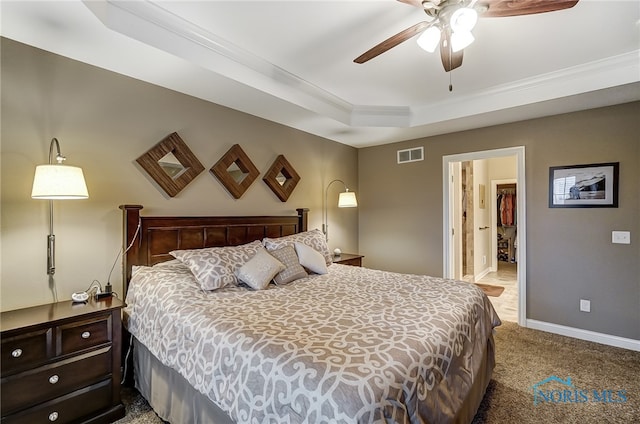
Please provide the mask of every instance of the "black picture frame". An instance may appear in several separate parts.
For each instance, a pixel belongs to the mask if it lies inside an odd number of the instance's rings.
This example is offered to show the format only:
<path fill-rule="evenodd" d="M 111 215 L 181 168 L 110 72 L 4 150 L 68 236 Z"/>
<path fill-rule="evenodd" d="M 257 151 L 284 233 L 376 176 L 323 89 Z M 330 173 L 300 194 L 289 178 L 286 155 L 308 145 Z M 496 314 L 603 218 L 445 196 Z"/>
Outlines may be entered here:
<path fill-rule="evenodd" d="M 549 167 L 549 208 L 618 208 L 619 162 L 589 164 Z"/>

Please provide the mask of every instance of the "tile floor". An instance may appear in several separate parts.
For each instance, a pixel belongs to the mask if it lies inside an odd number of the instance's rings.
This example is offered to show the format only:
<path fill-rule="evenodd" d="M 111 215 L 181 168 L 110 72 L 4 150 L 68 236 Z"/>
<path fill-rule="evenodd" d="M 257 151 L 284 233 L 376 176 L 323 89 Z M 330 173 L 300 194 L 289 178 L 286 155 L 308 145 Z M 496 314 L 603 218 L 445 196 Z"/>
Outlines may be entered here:
<path fill-rule="evenodd" d="M 517 264 L 498 261 L 498 272 L 492 272 L 483 277 L 478 283 L 502 286 L 506 288 L 499 297 L 489 297 L 501 320 L 503 321 L 518 322 L 518 297 L 517 274 Z"/>

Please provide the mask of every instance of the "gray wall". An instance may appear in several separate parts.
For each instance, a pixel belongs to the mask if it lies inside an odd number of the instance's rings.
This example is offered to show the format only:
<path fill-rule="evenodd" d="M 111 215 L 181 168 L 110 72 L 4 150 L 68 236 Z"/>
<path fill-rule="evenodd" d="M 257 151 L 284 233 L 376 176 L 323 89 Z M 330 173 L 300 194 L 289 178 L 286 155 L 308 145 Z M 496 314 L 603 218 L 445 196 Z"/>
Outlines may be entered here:
<path fill-rule="evenodd" d="M 360 197 L 359 222 L 360 252 L 365 255 L 367 266 L 395 271 L 442 275 L 443 248 L 442 235 L 442 157 L 446 155 L 524 145 L 526 150 L 527 252 L 527 316 L 531 319 L 640 340 L 640 175 L 640 102 L 616 106 L 445 135 L 359 150 L 359 179 Z M 548 167 L 599 162 L 620 162 L 619 208 L 562 209 L 548 209 Z M 425 161 L 402 165 L 396 165 L 396 149 L 425 146 Z M 611 230 L 631 231 L 631 245 L 611 244 Z M 579 298 L 591 299 L 591 313 L 579 312 Z"/>
<path fill-rule="evenodd" d="M 357 150 L 353 148 L 188 96 L 74 61 L 3 38 L 1 46 L 2 101 L 1 144 L 1 198 L 0 309 L 5 310 L 52 302 L 46 271 L 47 202 L 30 199 L 35 166 L 47 162 L 50 139 L 57 136 L 68 164 L 83 167 L 90 195 L 89 200 L 55 201 L 55 233 L 57 241 L 57 269 L 55 280 L 59 299 L 69 299 L 72 292 L 86 289 L 94 279 L 105 283 L 121 243 L 121 213 L 117 206 L 124 203 L 144 204 L 146 214 L 223 215 L 253 215 L 294 214 L 297 207 L 310 207 L 309 228 L 321 228 L 325 186 L 334 178 L 340 178 L 357 193 Z M 206 169 L 175 198 L 167 198 L 135 163 L 136 158 L 173 131 L 180 135 Z M 207 170 L 235 143 L 240 145 L 261 172 L 260 176 L 239 200 L 234 200 Z M 302 177 L 300 182 L 286 203 L 281 202 L 261 179 L 278 154 L 283 154 Z M 357 252 L 357 209 L 340 209 L 333 206 L 330 211 L 331 249 L 339 247 L 346 252 Z M 115 291 L 121 292 L 120 261 L 111 278 Z M 339 186 L 333 184 L 329 197 L 331 205 L 337 205 Z"/>

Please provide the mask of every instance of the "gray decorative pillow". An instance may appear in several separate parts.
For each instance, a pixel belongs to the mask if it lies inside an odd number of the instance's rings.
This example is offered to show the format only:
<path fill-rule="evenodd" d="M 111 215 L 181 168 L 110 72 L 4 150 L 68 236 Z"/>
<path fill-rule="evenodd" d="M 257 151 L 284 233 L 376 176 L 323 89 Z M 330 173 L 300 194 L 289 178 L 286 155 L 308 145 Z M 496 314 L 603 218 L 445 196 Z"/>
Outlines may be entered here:
<path fill-rule="evenodd" d="M 295 280 L 308 276 L 308 274 L 300 264 L 299 260 L 294 248 L 291 246 L 286 246 L 271 252 L 270 253 L 284 265 L 285 269 L 278 273 L 274 278 L 275 283 L 279 285 L 287 284 Z"/>
<path fill-rule="evenodd" d="M 240 267 L 236 273 L 238 279 L 256 290 L 261 290 L 265 289 L 274 277 L 278 273 L 285 269 L 285 266 L 277 259 L 268 253 L 264 247 L 260 246 L 256 254 L 250 260 Z"/>
<path fill-rule="evenodd" d="M 328 271 L 327 264 L 326 264 L 323 256 L 317 251 L 311 247 L 305 244 L 296 242 L 295 245 L 295 250 L 298 256 L 301 265 L 307 269 L 317 274 L 326 274 Z"/>
<path fill-rule="evenodd" d="M 262 246 L 260 241 L 255 241 L 244 245 L 236 246 L 215 247 L 189 250 L 178 250 L 170 252 L 171 255 L 185 264 L 192 272 L 201 286 L 202 290 L 212 290 L 238 284 L 238 280 L 235 273 L 238 269 L 252 258 Z"/>
<path fill-rule="evenodd" d="M 294 243 L 299 242 L 311 247 L 322 254 L 325 259 L 327 265 L 332 264 L 333 257 L 328 248 L 325 237 L 321 230 L 317 229 L 312 230 L 287 236 L 276 238 L 264 238 L 263 243 L 267 250 L 272 251 L 287 246 L 294 246 Z"/>

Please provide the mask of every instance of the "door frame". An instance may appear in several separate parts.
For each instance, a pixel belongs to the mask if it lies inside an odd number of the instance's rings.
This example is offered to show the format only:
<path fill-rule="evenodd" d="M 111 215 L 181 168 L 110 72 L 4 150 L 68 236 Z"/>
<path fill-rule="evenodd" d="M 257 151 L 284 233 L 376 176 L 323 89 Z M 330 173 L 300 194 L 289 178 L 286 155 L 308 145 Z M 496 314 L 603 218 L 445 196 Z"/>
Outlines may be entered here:
<path fill-rule="evenodd" d="M 520 146 L 505 148 L 472 152 L 443 156 L 443 278 L 453 278 L 454 274 L 455 255 L 453 237 L 454 221 L 454 208 L 452 204 L 454 197 L 453 192 L 454 188 L 453 179 L 453 164 L 457 162 L 469 161 L 509 156 L 516 156 L 516 197 L 517 205 L 516 210 L 518 226 L 517 272 L 518 284 L 518 324 L 526 327 L 526 235 L 527 231 L 526 214 L 525 147 Z"/>

